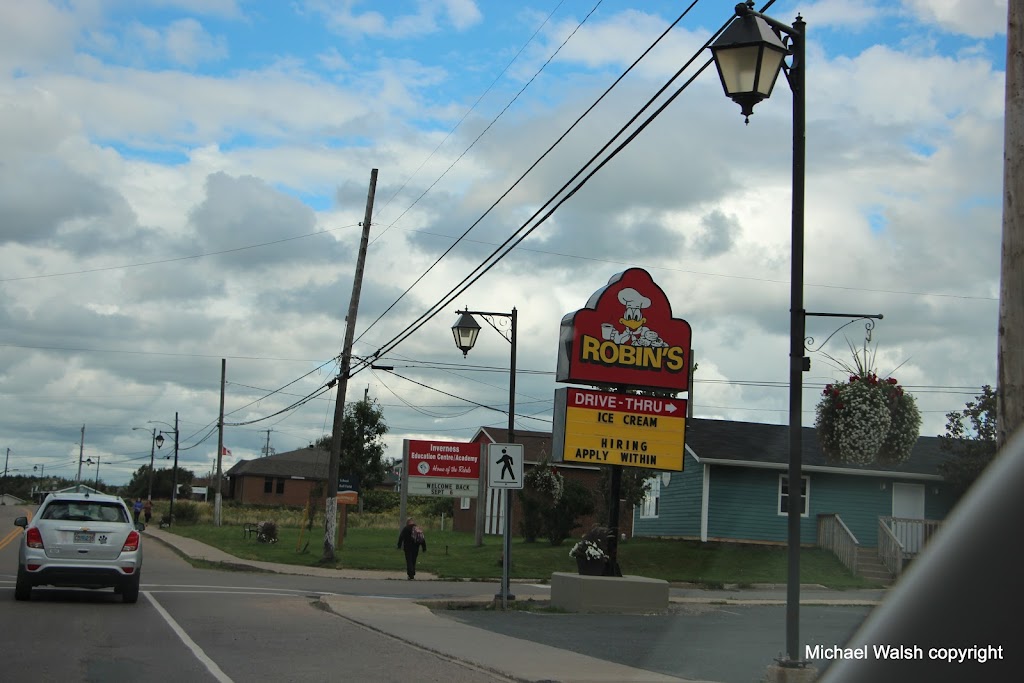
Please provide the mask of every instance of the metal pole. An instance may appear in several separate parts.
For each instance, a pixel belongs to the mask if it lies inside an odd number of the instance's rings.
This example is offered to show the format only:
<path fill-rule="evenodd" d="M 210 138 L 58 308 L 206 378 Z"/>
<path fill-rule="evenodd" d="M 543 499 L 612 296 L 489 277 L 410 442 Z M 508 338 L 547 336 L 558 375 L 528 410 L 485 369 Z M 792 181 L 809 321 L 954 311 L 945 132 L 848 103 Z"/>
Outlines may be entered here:
<path fill-rule="evenodd" d="M 76 479 L 76 492 L 80 492 L 81 480 L 81 474 L 84 450 L 84 437 L 85 427 L 84 423 L 81 429 L 80 448 L 79 458 Z"/>
<path fill-rule="evenodd" d="M 151 454 L 147 500 L 151 501 L 153 493 L 154 469 L 155 448 L 156 432 L 156 428 L 152 428 L 151 441 Z"/>
<path fill-rule="evenodd" d="M 178 418 L 178 411 L 175 415 L 174 436 L 175 441 L 174 446 L 174 463 L 172 473 L 172 486 L 169 513 L 169 524 L 173 524 L 173 519 L 174 505 L 177 493 L 177 477 L 178 459 L 179 441 Z"/>
<path fill-rule="evenodd" d="M 222 359 L 220 394 L 220 406 L 218 426 L 218 441 L 216 467 L 214 505 L 214 522 L 215 526 L 220 527 L 222 523 L 222 503 L 221 488 L 222 466 L 222 458 L 224 450 L 224 437 L 223 433 L 224 423 L 225 384 L 226 376 L 226 359 Z"/>
<path fill-rule="evenodd" d="M 99 476 L 100 456 L 97 454 L 96 469 L 96 474 L 94 487 L 98 492 Z"/>
<path fill-rule="evenodd" d="M 798 16 L 792 27 L 793 62 L 790 71 L 790 85 L 793 92 L 792 210 L 791 312 L 790 329 L 790 397 L 789 434 L 790 448 L 788 468 L 788 560 L 786 626 L 786 639 L 788 660 L 793 663 L 801 661 L 799 649 L 800 549 L 801 536 L 800 532 L 802 492 L 801 462 L 802 454 L 802 373 L 804 369 L 804 340 L 805 314 L 803 301 L 804 257 L 805 149 L 805 22 Z"/>
<path fill-rule="evenodd" d="M 502 586 L 502 608 L 507 609 L 507 600 L 514 600 L 515 596 L 510 593 L 509 579 L 511 544 L 511 531 L 512 501 L 510 489 L 505 489 L 504 494 L 505 513 L 504 518 L 504 540 Z M 515 399 L 517 334 L 517 310 L 513 308 L 511 314 L 511 342 L 510 383 L 508 425 L 508 443 L 515 443 Z"/>

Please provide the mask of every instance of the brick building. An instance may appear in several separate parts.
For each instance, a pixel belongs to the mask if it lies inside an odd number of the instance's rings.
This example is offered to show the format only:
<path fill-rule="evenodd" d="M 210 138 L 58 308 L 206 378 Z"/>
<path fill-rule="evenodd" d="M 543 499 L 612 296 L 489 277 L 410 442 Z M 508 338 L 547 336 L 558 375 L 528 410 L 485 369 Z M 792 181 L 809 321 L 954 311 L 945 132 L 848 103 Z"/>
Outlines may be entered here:
<path fill-rule="evenodd" d="M 294 451 L 238 462 L 227 471 L 227 499 L 250 504 L 305 506 L 308 500 L 310 492 L 317 484 L 326 480 L 330 454 L 326 451 L 314 448 L 305 448 Z"/>

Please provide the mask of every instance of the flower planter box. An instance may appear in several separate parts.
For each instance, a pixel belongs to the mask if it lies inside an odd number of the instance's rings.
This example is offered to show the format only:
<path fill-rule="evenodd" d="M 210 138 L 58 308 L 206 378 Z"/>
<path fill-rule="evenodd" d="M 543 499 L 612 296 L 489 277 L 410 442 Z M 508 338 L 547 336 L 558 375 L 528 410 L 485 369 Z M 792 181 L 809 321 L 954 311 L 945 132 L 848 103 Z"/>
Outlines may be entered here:
<path fill-rule="evenodd" d="M 647 614 L 666 611 L 669 605 L 669 585 L 667 581 L 636 576 L 610 577 L 554 572 L 551 581 L 551 606 L 570 612 L 587 613 Z"/>

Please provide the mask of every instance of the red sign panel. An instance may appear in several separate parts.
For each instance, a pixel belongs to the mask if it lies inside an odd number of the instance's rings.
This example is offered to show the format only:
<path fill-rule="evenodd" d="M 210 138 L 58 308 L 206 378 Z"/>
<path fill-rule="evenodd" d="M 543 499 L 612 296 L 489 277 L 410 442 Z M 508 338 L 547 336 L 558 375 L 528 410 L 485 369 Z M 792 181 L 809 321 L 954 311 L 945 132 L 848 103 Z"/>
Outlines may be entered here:
<path fill-rule="evenodd" d="M 593 294 L 585 307 L 563 317 L 561 324 L 556 381 L 587 384 L 688 391 L 690 358 L 691 328 L 687 321 L 672 317 L 671 307 L 664 292 L 644 269 L 632 268 L 612 277 L 607 285 Z"/>
<path fill-rule="evenodd" d="M 478 480 L 480 471 L 480 445 L 476 443 L 468 443 L 436 441 L 409 440 L 409 477 L 437 477 Z"/>

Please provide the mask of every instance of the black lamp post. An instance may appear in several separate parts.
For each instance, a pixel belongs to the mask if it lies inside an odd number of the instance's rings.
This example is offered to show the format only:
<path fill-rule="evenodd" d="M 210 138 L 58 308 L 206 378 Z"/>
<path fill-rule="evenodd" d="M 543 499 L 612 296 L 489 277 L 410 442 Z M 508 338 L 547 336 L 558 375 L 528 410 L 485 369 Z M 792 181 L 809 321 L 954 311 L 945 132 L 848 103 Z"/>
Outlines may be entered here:
<path fill-rule="evenodd" d="M 480 328 L 473 315 L 480 315 L 500 334 L 511 344 L 508 423 L 508 443 L 515 443 L 514 417 L 515 412 L 516 349 L 517 311 L 514 307 L 510 313 L 473 311 L 466 310 L 459 312 L 459 318 L 452 327 L 456 345 L 466 356 L 473 347 L 479 334 Z M 501 598 L 503 609 L 508 600 L 514 600 L 515 596 L 510 593 L 509 576 L 511 541 L 511 500 L 510 489 L 504 489 L 504 525 L 503 570 L 501 592 L 494 597 Z M 491 316 L 510 319 L 510 332 L 508 336 L 491 321 Z"/>
<path fill-rule="evenodd" d="M 96 464 L 96 475 L 94 483 L 94 487 L 98 492 L 99 479 L 99 475 L 100 457 L 98 454 L 94 463 L 91 457 L 86 460 L 84 464 L 91 465 Z"/>
<path fill-rule="evenodd" d="M 168 524 L 173 523 L 173 513 L 177 490 L 177 473 L 178 461 L 179 441 L 178 414 L 176 411 L 175 415 L 174 432 L 174 453 L 173 455 L 174 461 L 172 473 L 172 484 L 170 506 L 168 516 Z M 154 439 L 157 448 L 161 447 L 165 440 L 162 430 Z M 161 424 L 167 424 L 169 423 L 158 422 Z M 165 455 L 165 459 L 171 457 Z M 149 421 L 153 423 L 159 421 Z"/>
<path fill-rule="evenodd" d="M 803 296 L 805 150 L 805 23 L 799 15 L 791 26 L 754 11 L 751 1 L 735 5 L 736 18 L 710 48 L 726 94 L 740 105 L 747 122 L 755 104 L 769 96 L 780 69 L 784 67 L 793 95 L 792 174 L 792 237 L 789 383 L 790 387 L 789 413 L 788 512 L 788 554 L 786 640 L 788 660 L 779 662 L 784 666 L 804 666 L 799 654 L 800 537 L 800 518 L 804 501 L 801 496 L 802 404 L 802 373 L 807 367 L 803 344 L 805 315 Z M 792 57 L 789 66 L 784 65 L 785 56 Z M 779 38 L 780 34 L 786 37 L 788 46 Z"/>

